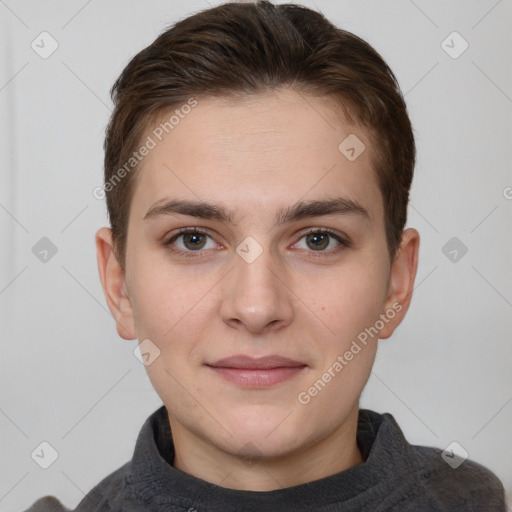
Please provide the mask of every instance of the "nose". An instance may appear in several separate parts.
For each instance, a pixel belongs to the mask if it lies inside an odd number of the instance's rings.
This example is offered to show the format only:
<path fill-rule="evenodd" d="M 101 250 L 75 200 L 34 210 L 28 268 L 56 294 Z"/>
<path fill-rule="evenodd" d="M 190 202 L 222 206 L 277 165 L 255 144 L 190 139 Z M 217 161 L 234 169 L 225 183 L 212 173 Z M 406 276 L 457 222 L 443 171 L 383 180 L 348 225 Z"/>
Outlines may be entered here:
<path fill-rule="evenodd" d="M 268 250 L 264 250 L 254 261 L 247 260 L 237 254 L 234 259 L 234 267 L 223 282 L 223 299 L 221 309 L 221 314 L 225 323 L 237 329 L 245 329 L 254 334 L 260 334 L 270 331 L 280 329 L 291 323 L 294 312 L 292 299 L 294 293 L 288 288 L 284 269 L 272 256 Z"/>

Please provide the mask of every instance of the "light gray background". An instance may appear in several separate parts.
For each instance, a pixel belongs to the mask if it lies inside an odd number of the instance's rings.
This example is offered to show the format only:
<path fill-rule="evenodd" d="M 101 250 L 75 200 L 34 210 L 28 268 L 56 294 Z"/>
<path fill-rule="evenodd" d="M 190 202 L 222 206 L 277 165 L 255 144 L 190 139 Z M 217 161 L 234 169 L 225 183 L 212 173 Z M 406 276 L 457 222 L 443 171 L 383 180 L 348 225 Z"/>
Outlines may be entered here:
<path fill-rule="evenodd" d="M 205 0 L 174 1 L 80 0 L 0 0 L 0 173 L 0 305 L 2 334 L 0 356 L 0 511 L 21 511 L 42 495 L 54 494 L 72 508 L 97 482 L 130 459 L 138 431 L 146 417 L 162 404 L 133 353 L 136 343 L 119 339 L 104 299 L 97 271 L 93 233 L 106 222 L 105 205 L 91 194 L 102 181 L 102 141 L 111 106 L 108 90 L 129 59 L 150 42 L 169 24 L 209 5 Z M 455 440 L 476 460 L 497 473 L 512 498 L 512 342 L 512 237 L 512 128 L 512 2 L 508 0 L 446 0 L 342 1 L 316 0 L 303 3 L 321 10 L 335 23 L 365 38 L 381 53 L 395 71 L 407 99 L 417 138 L 418 158 L 408 224 L 421 231 L 421 248 L 417 285 L 409 314 L 391 339 L 381 341 L 374 369 L 360 406 L 393 413 L 410 442 L 443 448 Z M 57 449 L 59 458 L 45 471 L 29 455 L 44 440 Z M 46 30 L 60 44 L 56 52 L 44 60 L 30 46 Z M 441 43 L 456 30 L 470 45 L 457 59 L 447 54 Z M 58 252 L 44 264 L 31 249 L 44 236 L 56 245 Z M 441 249 L 454 236 L 464 243 L 469 252 L 453 263 Z M 463 42 L 452 35 L 445 44 L 460 52 Z"/>

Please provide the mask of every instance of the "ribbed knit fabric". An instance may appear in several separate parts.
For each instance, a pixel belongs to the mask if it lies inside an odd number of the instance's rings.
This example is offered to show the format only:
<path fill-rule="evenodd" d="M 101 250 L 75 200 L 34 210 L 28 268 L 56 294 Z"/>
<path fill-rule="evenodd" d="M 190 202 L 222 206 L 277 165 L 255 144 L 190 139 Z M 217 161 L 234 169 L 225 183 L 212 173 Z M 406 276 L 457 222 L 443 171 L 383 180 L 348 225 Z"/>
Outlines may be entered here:
<path fill-rule="evenodd" d="M 104 479 L 82 500 L 74 512 L 302 512 L 310 511 L 325 512 L 385 512 L 506 512 L 503 484 L 485 467 L 467 459 L 455 470 L 441 457 L 442 449 L 412 445 L 408 443 L 392 415 L 388 413 L 381 414 L 363 408 L 359 412 L 357 440 L 365 462 L 334 475 L 308 483 L 278 490 L 265 492 L 232 490 L 215 485 L 189 475 L 173 467 L 174 451 L 166 408 L 162 406 L 147 419 L 139 434 L 132 460 Z M 52 496 L 38 500 L 27 512 L 71 512 Z"/>

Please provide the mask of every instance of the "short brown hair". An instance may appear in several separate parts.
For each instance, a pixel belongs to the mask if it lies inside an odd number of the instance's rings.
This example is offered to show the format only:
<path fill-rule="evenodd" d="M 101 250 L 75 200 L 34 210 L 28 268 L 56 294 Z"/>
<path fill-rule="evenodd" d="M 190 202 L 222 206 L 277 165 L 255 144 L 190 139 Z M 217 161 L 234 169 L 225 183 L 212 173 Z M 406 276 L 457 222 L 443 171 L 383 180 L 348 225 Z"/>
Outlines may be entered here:
<path fill-rule="evenodd" d="M 128 172 L 138 167 L 133 155 L 149 127 L 166 112 L 190 102 L 191 97 L 222 96 L 246 96 L 289 86 L 302 93 L 333 98 L 342 108 L 349 120 L 366 128 L 373 142 L 375 158 L 373 163 L 384 202 L 386 236 L 390 259 L 394 258 L 400 243 L 407 216 L 407 209 L 415 159 L 415 143 L 404 99 L 394 75 L 382 58 L 368 43 L 351 33 L 336 27 L 320 13 L 294 4 L 275 5 L 267 0 L 252 3 L 228 3 L 197 13 L 173 25 L 130 61 L 114 84 L 111 91 L 114 109 L 106 130 L 104 167 L 106 199 L 116 257 L 124 269 L 129 212 L 137 176 L 137 172 Z"/>

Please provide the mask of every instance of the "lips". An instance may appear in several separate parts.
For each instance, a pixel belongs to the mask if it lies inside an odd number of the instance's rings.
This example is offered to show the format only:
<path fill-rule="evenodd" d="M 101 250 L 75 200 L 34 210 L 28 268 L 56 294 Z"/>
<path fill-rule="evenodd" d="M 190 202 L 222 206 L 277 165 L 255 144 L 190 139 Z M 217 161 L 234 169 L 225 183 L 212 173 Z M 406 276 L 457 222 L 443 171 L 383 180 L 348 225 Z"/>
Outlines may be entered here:
<path fill-rule="evenodd" d="M 252 369 L 254 370 L 269 369 L 284 367 L 290 368 L 293 367 L 302 367 L 307 366 L 303 363 L 287 358 L 275 355 L 257 358 L 253 358 L 248 356 L 239 355 L 226 358 L 219 360 L 207 366 L 240 369 Z"/>
<path fill-rule="evenodd" d="M 273 386 L 277 384 L 285 381 L 295 376 L 304 370 L 307 366 L 306 364 L 292 359 L 274 355 L 257 358 L 242 355 L 238 355 L 218 360 L 218 361 L 205 365 L 210 368 L 220 377 L 244 387 L 260 388 Z"/>

